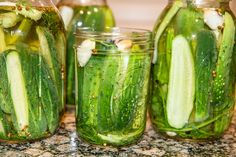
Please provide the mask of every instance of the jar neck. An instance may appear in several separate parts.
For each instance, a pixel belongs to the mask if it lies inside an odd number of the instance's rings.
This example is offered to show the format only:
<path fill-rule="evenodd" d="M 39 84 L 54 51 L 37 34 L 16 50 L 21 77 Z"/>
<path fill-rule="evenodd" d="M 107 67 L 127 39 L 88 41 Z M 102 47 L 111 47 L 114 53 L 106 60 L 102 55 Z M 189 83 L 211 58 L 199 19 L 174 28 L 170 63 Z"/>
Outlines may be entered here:
<path fill-rule="evenodd" d="M 170 4 L 171 3 L 175 1 L 181 1 L 185 3 L 186 5 L 187 6 L 191 6 L 199 8 L 229 8 L 229 2 L 232 0 L 169 0 Z"/>
<path fill-rule="evenodd" d="M 89 6 L 94 5 L 99 6 L 103 6 L 107 4 L 106 1 L 107 0 L 61 0 L 58 5 L 59 6 L 64 6 L 62 5 L 71 6 L 73 7 L 74 6 Z"/>

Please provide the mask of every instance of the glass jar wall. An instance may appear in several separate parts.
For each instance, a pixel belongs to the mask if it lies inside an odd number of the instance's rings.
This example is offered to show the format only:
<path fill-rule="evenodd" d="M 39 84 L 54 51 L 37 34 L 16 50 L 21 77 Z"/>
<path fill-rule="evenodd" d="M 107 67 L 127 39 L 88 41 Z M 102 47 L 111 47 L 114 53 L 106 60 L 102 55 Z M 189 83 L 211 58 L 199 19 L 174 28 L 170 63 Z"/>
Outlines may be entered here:
<path fill-rule="evenodd" d="M 63 0 L 59 2 L 58 7 L 62 16 L 63 20 L 65 24 L 65 28 L 67 29 L 67 64 L 67 87 L 66 91 L 67 95 L 67 101 L 66 99 L 67 104 L 75 104 L 75 82 L 74 55 L 74 51 L 73 46 L 75 43 L 75 39 L 74 34 L 76 30 L 77 27 L 91 27 L 95 29 L 93 30 L 97 30 L 100 31 L 107 27 L 113 27 L 115 24 L 114 18 L 112 12 L 108 6 L 105 0 Z"/>
<path fill-rule="evenodd" d="M 0 5 L 0 79 L 0 141 L 13 141 L 18 142 L 23 141 L 34 140 L 52 135 L 57 129 L 64 106 L 63 88 L 64 84 L 63 74 L 64 70 L 63 60 L 65 57 L 65 41 L 64 28 L 62 22 L 56 9 L 50 0 L 42 0 L 36 1 L 32 0 L 20 1 L 15 0 L 7 1 L 0 0 Z"/>
<path fill-rule="evenodd" d="M 136 142 L 143 133 L 146 125 L 146 113 L 151 63 L 151 33 L 147 31 L 115 28 L 108 28 L 103 32 L 97 32 L 81 30 L 77 35 L 77 43 L 75 48 L 77 57 L 76 72 L 77 76 L 76 85 L 77 89 L 76 90 L 76 124 L 78 133 L 81 138 L 93 144 L 121 146 Z"/>
<path fill-rule="evenodd" d="M 229 126 L 232 116 L 234 108 L 235 63 L 236 57 L 235 36 L 235 19 L 229 7 L 229 0 L 223 0 L 219 1 L 211 0 L 176 0 L 168 2 L 169 4 L 160 17 L 154 29 L 155 51 L 153 59 L 152 80 L 152 103 L 150 108 L 151 118 L 153 124 L 157 131 L 164 135 L 179 139 L 184 139 L 201 140 L 214 139 L 220 137 Z"/>

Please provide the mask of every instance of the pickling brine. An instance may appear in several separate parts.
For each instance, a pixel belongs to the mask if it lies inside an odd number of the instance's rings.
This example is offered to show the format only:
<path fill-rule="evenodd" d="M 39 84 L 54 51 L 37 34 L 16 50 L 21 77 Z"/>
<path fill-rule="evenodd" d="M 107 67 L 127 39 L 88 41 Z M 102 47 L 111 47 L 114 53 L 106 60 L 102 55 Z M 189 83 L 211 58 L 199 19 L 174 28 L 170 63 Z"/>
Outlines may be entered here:
<path fill-rule="evenodd" d="M 22 3 L 18 1 L 12 2 L 0 1 L 0 87 L 0 140 L 7 141 L 13 141 L 18 142 L 23 141 L 34 140 L 52 135 L 58 127 L 61 115 L 64 108 L 64 79 L 63 77 L 64 73 L 65 45 L 64 27 L 58 13 L 51 3 L 50 1 L 40 1 L 36 2 L 30 1 L 26 1 Z"/>
<path fill-rule="evenodd" d="M 79 27 L 89 27 L 95 29 L 93 30 L 101 31 L 105 29 L 107 27 L 113 27 L 115 24 L 114 18 L 111 10 L 107 5 L 105 0 L 89 0 L 85 1 L 79 0 L 63 0 L 59 2 L 58 7 L 62 16 L 65 26 L 67 30 L 67 65 L 67 87 L 66 91 L 67 95 L 67 104 L 75 104 L 75 72 L 74 63 L 75 65 L 74 58 L 74 49 L 73 47 L 75 43 L 75 40 L 74 33 L 76 33 L 76 29 Z"/>
<path fill-rule="evenodd" d="M 213 139 L 221 137 L 230 124 L 234 109 L 234 105 L 235 69 L 236 54 L 235 37 L 235 18 L 229 8 L 229 0 L 218 1 L 208 0 L 192 0 L 188 1 L 180 0 L 170 2 L 155 26 L 154 34 L 155 50 L 153 59 L 152 82 L 152 102 L 150 110 L 152 122 L 157 131 L 164 135 L 179 139 L 185 139 L 202 140 Z"/>

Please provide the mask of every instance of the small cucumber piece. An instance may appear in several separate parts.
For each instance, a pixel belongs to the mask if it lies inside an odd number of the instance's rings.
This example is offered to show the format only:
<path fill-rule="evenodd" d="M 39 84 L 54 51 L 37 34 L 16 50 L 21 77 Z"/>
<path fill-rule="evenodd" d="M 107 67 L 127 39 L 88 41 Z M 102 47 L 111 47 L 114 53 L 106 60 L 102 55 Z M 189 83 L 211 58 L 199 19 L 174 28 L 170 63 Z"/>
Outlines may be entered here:
<path fill-rule="evenodd" d="M 21 131 L 26 129 L 29 125 L 29 102 L 28 102 L 25 80 L 22 72 L 22 68 L 18 52 L 14 51 L 11 51 L 7 56 L 6 60 L 7 70 L 7 74 L 10 86 L 11 91 L 11 95 L 13 103 L 14 111 L 15 113 L 18 126 L 17 130 L 18 129 Z"/>
<path fill-rule="evenodd" d="M 181 36 L 183 35 L 179 35 L 174 38 L 172 46 L 172 55 L 169 82 L 167 101 L 167 116 L 170 127 L 171 126 L 175 128 L 182 128 L 187 123 L 193 108 L 195 87 L 195 78 L 194 63 L 193 58 L 189 44 L 185 37 Z"/>
<path fill-rule="evenodd" d="M 196 91 L 195 112 L 195 121 L 198 122 L 202 121 L 209 117 L 210 101 L 210 93 L 212 90 L 212 84 L 213 78 L 212 73 L 215 68 L 216 61 L 217 57 L 217 43 L 216 38 L 213 32 L 208 30 L 203 30 L 197 34 L 196 58 Z"/>
<path fill-rule="evenodd" d="M 22 20 L 22 21 L 20 25 L 17 30 L 16 30 L 12 36 L 10 36 L 7 42 L 9 44 L 14 44 L 19 41 L 23 41 L 27 36 L 30 31 L 31 27 L 33 23 L 33 21 L 29 19 L 25 18 L 27 19 Z"/>
<path fill-rule="evenodd" d="M 6 12 L 8 13 L 4 13 L 0 14 L 0 24 L 1 24 L 3 28 L 7 28 L 14 27 L 18 22 L 22 20 L 22 17 L 13 12 Z"/>
<path fill-rule="evenodd" d="M 184 4 L 182 1 L 174 1 L 174 2 L 168 13 L 166 15 L 162 21 L 162 22 L 159 27 L 156 33 L 154 41 L 154 54 L 152 63 L 156 64 L 157 58 L 158 50 L 157 52 L 159 40 L 161 36 L 165 30 L 168 25 L 179 10 L 181 8 L 185 5 Z"/>

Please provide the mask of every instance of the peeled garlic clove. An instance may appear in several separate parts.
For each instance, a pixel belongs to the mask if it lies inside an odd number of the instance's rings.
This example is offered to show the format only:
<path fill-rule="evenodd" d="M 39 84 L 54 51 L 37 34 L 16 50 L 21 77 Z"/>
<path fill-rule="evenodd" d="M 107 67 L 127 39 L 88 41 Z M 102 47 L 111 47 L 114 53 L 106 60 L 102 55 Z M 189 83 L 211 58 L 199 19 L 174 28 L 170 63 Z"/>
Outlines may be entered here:
<path fill-rule="evenodd" d="M 96 42 L 92 40 L 88 39 L 87 39 L 82 42 L 80 47 L 87 48 L 92 50 L 95 49 L 96 45 Z"/>
<path fill-rule="evenodd" d="M 80 66 L 83 67 L 87 64 L 92 55 L 94 48 L 95 50 L 96 45 L 95 41 L 93 41 L 88 39 L 84 41 L 83 41 L 79 47 L 77 49 L 77 58 Z"/>
<path fill-rule="evenodd" d="M 63 6 L 59 8 L 60 13 L 66 29 L 67 30 L 71 20 L 72 20 L 72 19 L 74 12 L 72 8 L 67 6 Z"/>
<path fill-rule="evenodd" d="M 87 64 L 92 55 L 93 51 L 90 49 L 79 47 L 77 49 L 77 58 L 80 66 L 83 67 Z"/>
<path fill-rule="evenodd" d="M 128 50 L 132 47 L 133 43 L 131 40 L 121 40 L 117 42 L 116 43 L 117 48 L 118 46 L 118 50 L 123 51 Z"/>
<path fill-rule="evenodd" d="M 224 21 L 223 17 L 220 15 L 219 14 L 217 11 L 213 10 L 210 10 L 208 9 L 204 11 L 204 20 L 207 25 L 213 30 L 217 30 L 219 27 L 223 27 Z"/>
<path fill-rule="evenodd" d="M 171 137 L 173 137 L 177 135 L 175 132 L 166 132 L 167 135 Z"/>

